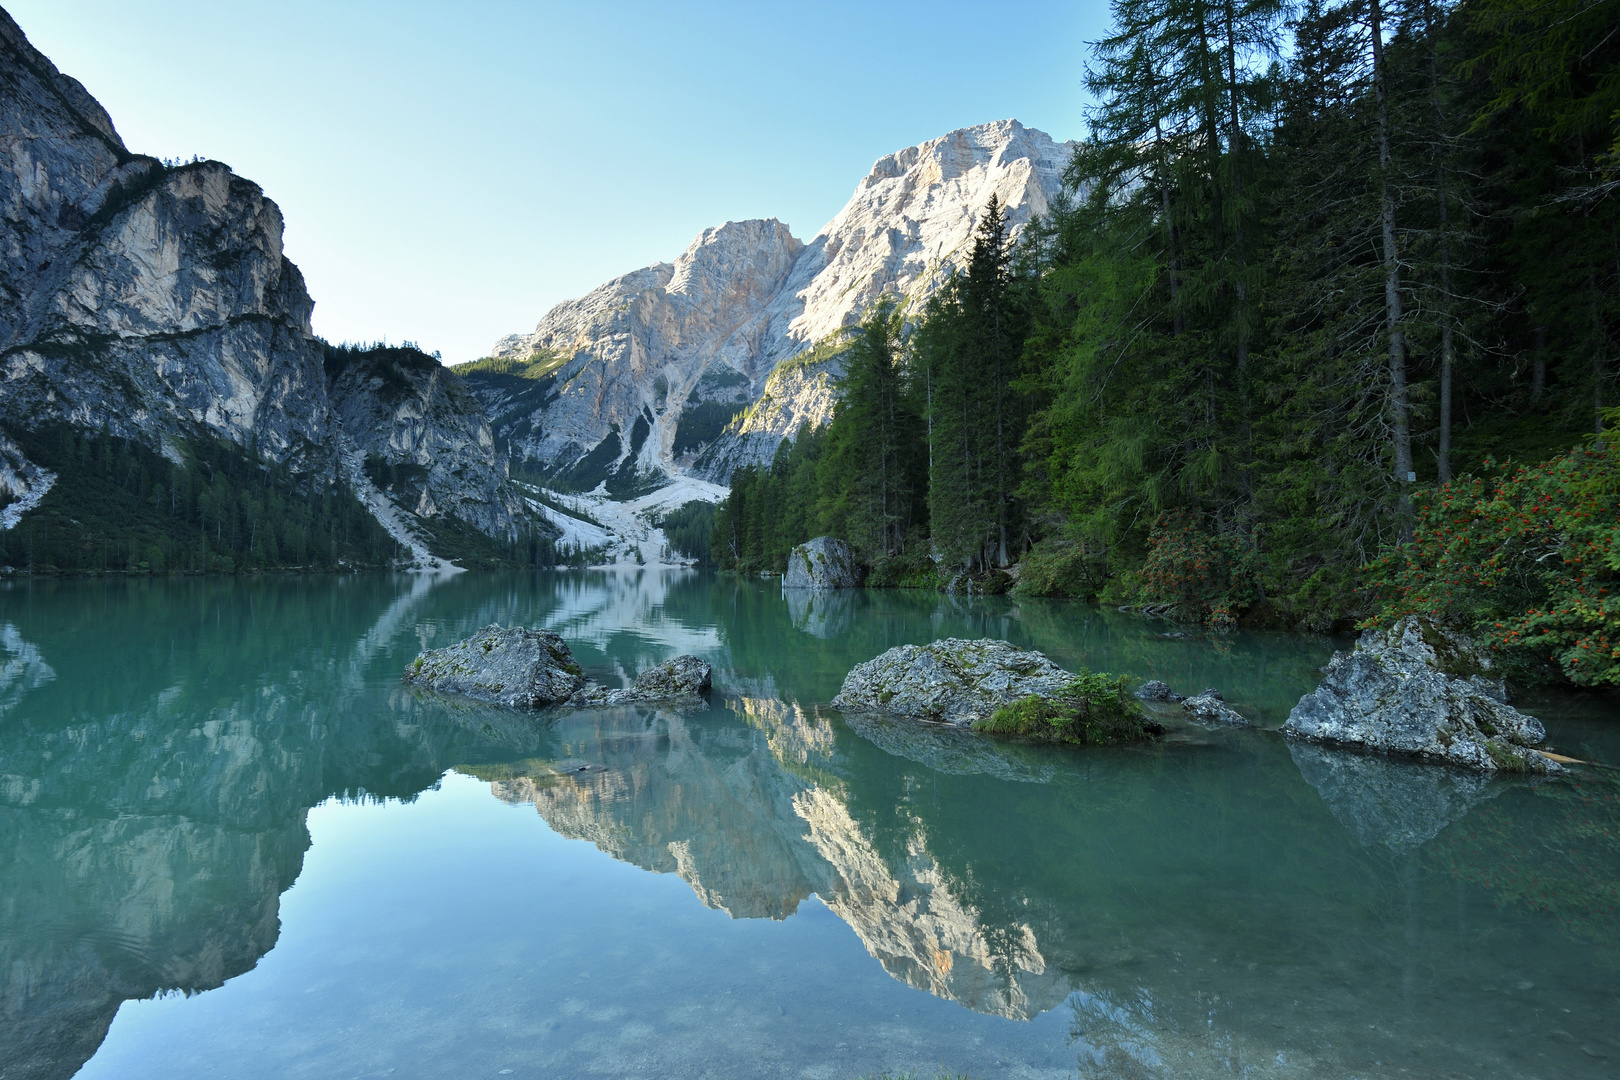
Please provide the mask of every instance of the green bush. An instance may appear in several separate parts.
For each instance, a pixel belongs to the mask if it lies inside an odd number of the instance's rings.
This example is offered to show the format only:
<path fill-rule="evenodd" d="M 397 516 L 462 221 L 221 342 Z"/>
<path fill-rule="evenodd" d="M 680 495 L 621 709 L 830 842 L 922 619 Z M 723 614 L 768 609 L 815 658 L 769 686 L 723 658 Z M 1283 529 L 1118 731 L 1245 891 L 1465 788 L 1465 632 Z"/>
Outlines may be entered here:
<path fill-rule="evenodd" d="M 1176 511 L 1159 516 L 1148 539 L 1149 552 L 1141 573 L 1143 599 L 1149 603 L 1168 606 L 1176 619 L 1191 623 L 1206 623 L 1216 629 L 1228 629 L 1235 624 L 1236 615 L 1259 600 L 1261 593 L 1258 561 L 1251 546 L 1240 537 L 1227 533 L 1211 533 L 1195 515 L 1186 511 Z"/>
<path fill-rule="evenodd" d="M 932 559 L 923 553 L 915 552 L 894 555 L 880 558 L 875 561 L 865 581 L 867 588 L 897 588 L 937 590 L 941 582 L 936 565 Z"/>
<path fill-rule="evenodd" d="M 1098 594 L 1101 576 L 1083 545 L 1058 541 L 1042 541 L 1034 546 L 1020 561 L 1020 573 L 1014 593 L 1021 596 L 1071 598 L 1088 598 Z"/>
<path fill-rule="evenodd" d="M 1380 625 L 1412 613 L 1475 632 L 1521 677 L 1552 661 L 1574 683 L 1596 686 L 1620 684 L 1620 515 L 1620 468 L 1604 440 L 1594 440 L 1591 446 L 1536 466 L 1511 468 L 1486 462 L 1487 475 L 1461 477 L 1433 492 L 1418 494 L 1412 542 L 1387 552 L 1369 567 L 1381 607 L 1369 624 Z"/>
<path fill-rule="evenodd" d="M 995 711 L 989 719 L 976 722 L 973 729 L 984 733 L 1069 745 L 1106 745 L 1145 741 L 1162 734 L 1163 728 L 1145 715 L 1130 694 L 1128 677 L 1084 672 L 1053 696 L 1029 695 Z"/>

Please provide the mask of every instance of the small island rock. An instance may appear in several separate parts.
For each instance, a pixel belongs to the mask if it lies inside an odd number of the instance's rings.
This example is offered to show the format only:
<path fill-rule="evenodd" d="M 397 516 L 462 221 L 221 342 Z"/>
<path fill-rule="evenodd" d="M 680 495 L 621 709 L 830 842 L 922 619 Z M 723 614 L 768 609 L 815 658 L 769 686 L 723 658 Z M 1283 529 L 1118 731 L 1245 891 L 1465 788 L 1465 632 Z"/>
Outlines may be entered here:
<path fill-rule="evenodd" d="M 581 707 L 663 702 L 697 701 L 710 688 L 712 671 L 709 663 L 691 655 L 679 656 L 640 673 L 629 688 L 610 689 L 586 678 L 563 639 L 552 631 L 492 625 L 482 628 L 468 639 L 445 648 L 423 651 L 404 672 L 404 681 L 427 689 L 515 707 L 536 708 L 558 705 Z"/>
<path fill-rule="evenodd" d="M 1541 722 L 1506 705 L 1503 683 L 1493 677 L 1490 659 L 1463 636 L 1410 615 L 1387 628 L 1365 630 L 1352 652 L 1337 652 L 1327 665 L 1320 687 L 1297 703 L 1282 730 L 1290 737 L 1399 754 L 1486 771 L 1557 773 L 1564 767 L 1530 748 L 1546 737 Z"/>
<path fill-rule="evenodd" d="M 999 708 L 1029 695 L 1056 696 L 1076 677 L 1039 652 L 1018 650 L 1007 641 L 944 639 L 925 645 L 905 645 L 892 648 L 874 659 L 850 669 L 832 706 L 849 711 L 880 712 L 963 725 L 987 718 Z"/>
<path fill-rule="evenodd" d="M 1221 694 L 1216 688 L 1205 688 L 1200 694 L 1180 700 L 1181 706 L 1196 720 L 1206 723 L 1219 723 L 1231 725 L 1251 725 L 1250 721 L 1225 703 Z"/>
<path fill-rule="evenodd" d="M 554 632 L 491 624 L 465 640 L 445 648 L 423 651 L 404 672 L 404 681 L 426 688 L 516 707 L 537 708 L 564 702 L 586 684 L 586 678 L 563 639 Z"/>
<path fill-rule="evenodd" d="M 853 550 L 847 543 L 830 536 L 822 536 L 810 540 L 794 548 L 789 556 L 782 587 L 790 589 L 829 589 L 858 588 L 862 583 L 863 575 Z"/>

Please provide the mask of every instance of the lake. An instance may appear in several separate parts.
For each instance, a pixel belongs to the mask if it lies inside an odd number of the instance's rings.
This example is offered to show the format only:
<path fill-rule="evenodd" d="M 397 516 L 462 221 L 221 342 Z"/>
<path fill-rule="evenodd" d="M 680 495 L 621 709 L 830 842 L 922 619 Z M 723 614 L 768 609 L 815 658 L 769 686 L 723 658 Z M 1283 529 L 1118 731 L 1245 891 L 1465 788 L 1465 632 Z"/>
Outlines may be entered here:
<path fill-rule="evenodd" d="M 888 592 L 784 595 L 775 582 L 652 569 L 628 572 L 10 582 L 0 586 L 0 1078 L 381 1077 L 861 1077 L 885 1072 L 984 1077 L 1614 1077 L 1620 1066 L 1620 788 L 1603 772 L 1535 784 L 1290 744 L 1273 732 L 1342 640 L 1286 634 L 1166 637 L 1168 626 L 1077 603 Z M 1260 729 L 1211 731 L 1178 722 L 1151 748 L 1065 749 L 1002 744 L 932 725 L 845 718 L 828 706 L 848 668 L 894 645 L 951 636 L 1004 638 L 1072 666 L 1163 679 L 1184 694 L 1214 685 Z M 715 666 L 712 706 L 699 712 L 643 707 L 530 715 L 411 691 L 398 675 L 421 648 L 446 645 L 493 621 L 558 630 L 590 674 L 611 686 L 676 653 L 697 653 Z M 1613 695 L 1542 692 L 1517 703 L 1544 719 L 1557 750 L 1620 763 L 1620 710 Z"/>

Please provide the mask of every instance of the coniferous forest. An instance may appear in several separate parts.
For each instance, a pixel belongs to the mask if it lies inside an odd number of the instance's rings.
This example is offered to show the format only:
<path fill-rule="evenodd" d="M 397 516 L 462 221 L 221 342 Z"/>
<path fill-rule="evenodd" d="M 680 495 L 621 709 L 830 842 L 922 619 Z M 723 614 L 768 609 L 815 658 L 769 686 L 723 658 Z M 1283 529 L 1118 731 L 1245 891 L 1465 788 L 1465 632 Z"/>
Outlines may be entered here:
<path fill-rule="evenodd" d="M 1001 207 L 987 205 L 971 251 L 951 284 L 924 305 L 879 305 L 849 337 L 842 401 L 830 425 L 785 443 L 770 466 L 738 471 L 710 543 L 720 565 L 744 571 L 779 570 L 793 544 L 826 532 L 849 540 L 872 566 L 871 583 L 1097 597 L 1194 622 L 1321 629 L 1418 609 L 1489 632 L 1495 642 L 1584 682 L 1620 676 L 1615 539 L 1620 478 L 1603 432 L 1620 400 L 1614 342 L 1620 297 L 1620 3 L 1585 0 L 1350 0 L 1115 0 L 1112 34 L 1091 47 L 1091 133 L 1066 172 L 1064 197 L 1011 243 Z"/>

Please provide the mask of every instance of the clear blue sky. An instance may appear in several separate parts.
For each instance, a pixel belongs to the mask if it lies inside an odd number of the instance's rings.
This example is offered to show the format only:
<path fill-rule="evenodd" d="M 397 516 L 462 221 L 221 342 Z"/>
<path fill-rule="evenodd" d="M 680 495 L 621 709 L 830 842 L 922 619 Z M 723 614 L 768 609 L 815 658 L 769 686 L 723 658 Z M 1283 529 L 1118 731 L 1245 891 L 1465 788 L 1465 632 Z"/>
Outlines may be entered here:
<path fill-rule="evenodd" d="M 482 355 L 500 335 L 531 329 L 549 307 L 627 271 L 678 255 L 701 229 L 729 220 L 776 216 L 807 240 L 838 211 L 877 157 L 960 127 L 1011 116 L 1064 140 L 1082 135 L 1085 44 L 1106 29 L 1106 3 L 770 3 L 479 3 L 120 0 L 0 0 L 37 47 L 105 104 L 130 149 L 162 157 L 213 157 L 260 184 L 284 209 L 287 254 L 303 269 L 315 302 L 315 330 L 332 340 L 412 340 L 456 363 Z"/>

